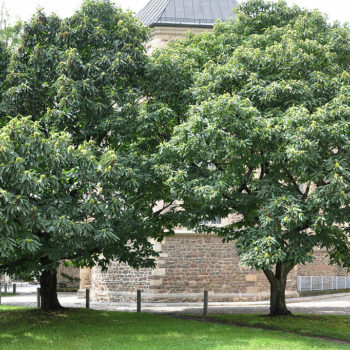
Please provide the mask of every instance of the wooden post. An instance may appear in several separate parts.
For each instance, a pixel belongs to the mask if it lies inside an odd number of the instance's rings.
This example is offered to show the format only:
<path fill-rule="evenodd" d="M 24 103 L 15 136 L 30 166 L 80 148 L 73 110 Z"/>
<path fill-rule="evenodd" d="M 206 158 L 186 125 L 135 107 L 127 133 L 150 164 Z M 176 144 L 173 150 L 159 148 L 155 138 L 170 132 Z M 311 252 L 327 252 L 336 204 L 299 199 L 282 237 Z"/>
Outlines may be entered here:
<path fill-rule="evenodd" d="M 90 307 L 90 289 L 86 289 L 86 308 L 89 309 Z"/>
<path fill-rule="evenodd" d="M 204 301 L 203 310 L 203 314 L 205 317 L 208 313 L 208 292 L 206 289 L 204 292 Z"/>
<path fill-rule="evenodd" d="M 13 293 L 15 296 L 16 292 L 16 284 L 13 284 Z"/>
<path fill-rule="evenodd" d="M 41 306 L 41 288 L 37 288 L 37 306 L 40 310 Z"/>
<path fill-rule="evenodd" d="M 6 296 L 7 292 L 7 283 L 5 283 L 4 288 L 4 293 Z"/>
<path fill-rule="evenodd" d="M 137 312 L 140 313 L 141 313 L 141 290 L 137 290 Z"/>

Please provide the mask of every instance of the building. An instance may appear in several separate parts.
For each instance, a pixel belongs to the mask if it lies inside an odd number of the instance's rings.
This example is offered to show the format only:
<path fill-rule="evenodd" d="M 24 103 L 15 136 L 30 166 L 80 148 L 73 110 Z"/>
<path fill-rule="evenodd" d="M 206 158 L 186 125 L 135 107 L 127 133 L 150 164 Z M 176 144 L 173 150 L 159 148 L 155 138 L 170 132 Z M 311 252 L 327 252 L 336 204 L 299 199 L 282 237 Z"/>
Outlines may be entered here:
<path fill-rule="evenodd" d="M 123 302 L 135 300 L 137 289 L 143 290 L 143 300 L 151 302 L 190 302 L 202 300 L 204 289 L 209 291 L 211 301 L 232 301 L 269 299 L 269 284 L 264 274 L 240 265 L 233 242 L 223 244 L 221 239 L 214 235 L 199 235 L 187 230 L 177 230 L 176 236 L 166 237 L 162 243 L 154 243 L 155 249 L 161 253 L 155 269 L 141 269 L 137 271 L 132 269 L 126 265 L 113 262 L 106 273 L 97 267 L 90 269 L 82 269 L 80 275 L 81 279 L 80 288 L 82 292 L 87 288 L 91 288 L 91 295 L 94 300 Z M 151 0 L 136 16 L 151 28 L 151 39 L 147 46 L 148 51 L 164 45 L 170 40 L 181 38 L 188 30 L 196 33 L 211 30 L 215 21 L 220 20 L 225 21 L 233 15 L 232 9 L 237 4 L 237 0 Z M 324 251 L 316 250 L 316 261 L 312 264 L 295 267 L 288 277 L 287 296 L 297 296 L 297 276 L 346 276 L 346 271 L 336 267 L 330 266 Z M 234 218 L 223 219 L 223 225 Z M 341 283 L 347 280 L 343 278 Z"/>
<path fill-rule="evenodd" d="M 199 33 L 205 31 L 212 30 L 214 24 L 217 20 L 226 21 L 233 16 L 233 9 L 237 4 L 237 0 L 193 0 L 189 1 L 177 0 L 152 0 L 136 15 L 140 20 L 151 28 L 151 39 L 147 45 L 147 49 L 150 53 L 154 49 L 165 45 L 170 40 L 177 39 L 183 37 L 186 32 L 190 31 L 194 33 Z"/>

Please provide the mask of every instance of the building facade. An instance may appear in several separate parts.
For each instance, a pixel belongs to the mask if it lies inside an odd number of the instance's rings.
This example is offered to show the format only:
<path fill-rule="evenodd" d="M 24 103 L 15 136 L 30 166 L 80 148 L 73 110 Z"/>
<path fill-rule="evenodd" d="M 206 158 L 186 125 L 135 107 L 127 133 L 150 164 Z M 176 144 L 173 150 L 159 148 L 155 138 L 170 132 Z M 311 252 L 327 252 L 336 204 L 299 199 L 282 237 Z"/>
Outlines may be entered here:
<path fill-rule="evenodd" d="M 155 269 L 141 269 L 136 271 L 125 264 L 113 262 L 105 273 L 98 267 L 80 270 L 80 291 L 83 296 L 85 288 L 90 288 L 92 298 L 97 301 L 108 301 L 127 302 L 136 300 L 136 290 L 142 290 L 144 302 L 194 302 L 202 300 L 204 289 L 209 291 L 211 301 L 236 301 L 261 300 L 269 298 L 269 284 L 264 274 L 241 265 L 236 254 L 234 243 L 222 243 L 222 239 L 214 235 L 198 234 L 185 230 L 178 230 L 174 236 L 166 237 L 162 243 L 154 243 L 154 247 L 160 254 Z M 171 40 L 182 38 L 187 31 L 197 33 L 212 30 L 214 22 L 218 20 L 225 21 L 234 15 L 232 11 L 237 2 L 236 0 L 151 0 L 137 16 L 143 23 L 151 27 L 151 39 L 146 47 L 149 52 L 164 45 Z M 325 251 L 317 250 L 315 254 L 316 258 L 314 264 L 300 265 L 296 267 L 289 273 L 286 296 L 298 296 L 297 287 L 298 276 L 347 276 L 346 270 L 330 265 Z M 225 219 L 221 224 L 226 224 L 229 219 Z"/>

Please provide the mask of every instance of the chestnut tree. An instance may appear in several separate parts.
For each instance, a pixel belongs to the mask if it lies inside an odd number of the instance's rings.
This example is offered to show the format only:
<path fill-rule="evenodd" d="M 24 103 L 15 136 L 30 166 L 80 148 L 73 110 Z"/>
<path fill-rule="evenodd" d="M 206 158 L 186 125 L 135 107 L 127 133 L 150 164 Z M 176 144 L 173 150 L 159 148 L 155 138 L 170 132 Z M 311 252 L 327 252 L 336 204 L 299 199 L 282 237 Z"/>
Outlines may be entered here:
<path fill-rule="evenodd" d="M 168 91 L 163 94 L 158 90 L 158 97 L 174 114 L 179 113 L 178 123 L 160 149 L 159 168 L 166 176 L 174 198 L 182 203 L 184 225 L 202 232 L 215 232 L 226 241 L 235 240 L 241 261 L 252 268 L 263 271 L 271 285 L 270 307 L 272 316 L 286 315 L 290 313 L 285 304 L 285 292 L 288 273 L 297 265 L 313 261 L 313 249 L 317 247 L 326 248 L 332 262 L 348 267 L 350 263 L 349 238 L 350 184 L 349 180 L 350 142 L 350 29 L 345 25 L 329 23 L 321 13 L 288 6 L 285 1 L 274 2 L 252 0 L 242 3 L 236 12 L 236 18 L 226 23 L 217 23 L 213 32 L 189 37 L 182 42 L 178 42 L 156 54 L 157 65 L 166 67 L 171 60 L 172 71 L 185 72 L 177 77 L 183 81 L 175 85 L 181 87 L 176 94 L 187 93 L 187 100 L 170 99 Z M 240 219 L 224 227 L 211 227 L 202 224 L 203 220 L 225 217 L 237 213 Z M 182 102 L 190 102 L 181 109 L 174 107 Z"/>
<path fill-rule="evenodd" d="M 124 12 L 109 1 L 87 1 L 72 17 L 65 19 L 39 11 L 30 22 L 24 24 L 3 79 L 5 91 L 3 95 L 1 122 L 4 126 L 0 133 L 0 190 L 0 271 L 12 274 L 33 273 L 41 278 L 42 307 L 46 310 L 60 308 L 56 291 L 56 269 L 61 260 L 70 260 L 76 266 L 107 266 L 113 258 L 136 268 L 153 266 L 156 254 L 152 248 L 151 239 L 160 239 L 166 231 L 171 231 L 172 220 L 162 206 L 155 207 L 158 200 L 164 197 L 149 159 L 131 146 L 137 135 L 131 131 L 139 109 L 147 57 L 143 44 L 148 37 L 148 30 L 128 12 Z"/>
<path fill-rule="evenodd" d="M 83 143 L 78 146 L 74 145 L 71 135 L 65 132 L 46 134 L 38 121 L 34 122 L 30 117 L 13 119 L 0 130 L 0 271 L 10 274 L 33 274 L 40 277 L 42 304 L 43 310 L 52 310 L 61 308 L 57 298 L 56 285 L 57 267 L 64 258 L 71 261 L 77 266 L 91 266 L 98 265 L 105 269 L 113 259 L 127 263 L 134 268 L 154 266 L 155 253 L 150 239 L 160 239 L 164 230 L 162 218 L 156 220 L 152 202 L 138 196 L 130 200 L 130 193 L 136 192 L 139 184 L 145 175 L 140 166 L 133 168 L 125 168 L 125 160 L 112 149 L 101 154 L 93 141 Z"/>

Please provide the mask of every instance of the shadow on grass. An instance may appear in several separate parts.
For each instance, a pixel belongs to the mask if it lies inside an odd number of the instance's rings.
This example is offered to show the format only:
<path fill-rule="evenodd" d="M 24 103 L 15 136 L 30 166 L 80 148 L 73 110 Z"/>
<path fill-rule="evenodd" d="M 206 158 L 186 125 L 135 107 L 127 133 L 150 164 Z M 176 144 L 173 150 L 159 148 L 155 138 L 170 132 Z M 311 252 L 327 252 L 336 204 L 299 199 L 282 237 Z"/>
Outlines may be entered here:
<path fill-rule="evenodd" d="M 272 318 L 265 315 L 257 314 L 220 314 L 207 316 L 208 320 L 216 320 L 228 324 L 277 330 L 288 332 L 293 332 L 298 334 L 332 338 L 333 339 L 338 339 L 343 341 L 350 342 L 350 316 L 338 315 L 323 315 L 301 314 L 296 314 L 289 316 L 285 316 L 276 318 Z"/>
<path fill-rule="evenodd" d="M 222 350 L 245 349 L 249 350 L 278 349 L 284 350 L 323 349 L 326 344 L 328 349 L 347 349 L 347 347 L 279 332 L 271 332 L 262 330 L 228 326 L 216 324 L 208 324 L 177 319 L 167 316 L 148 314 L 122 313 L 86 310 L 68 309 L 63 312 L 51 313 L 44 313 L 39 310 L 26 310 L 20 309 L 3 311 L 0 307 L 0 348 L 5 350 L 24 349 L 28 350 L 55 349 L 63 350 L 68 349 L 80 350 L 84 349 L 109 350 L 113 349 L 124 350 L 184 350 Z"/>

